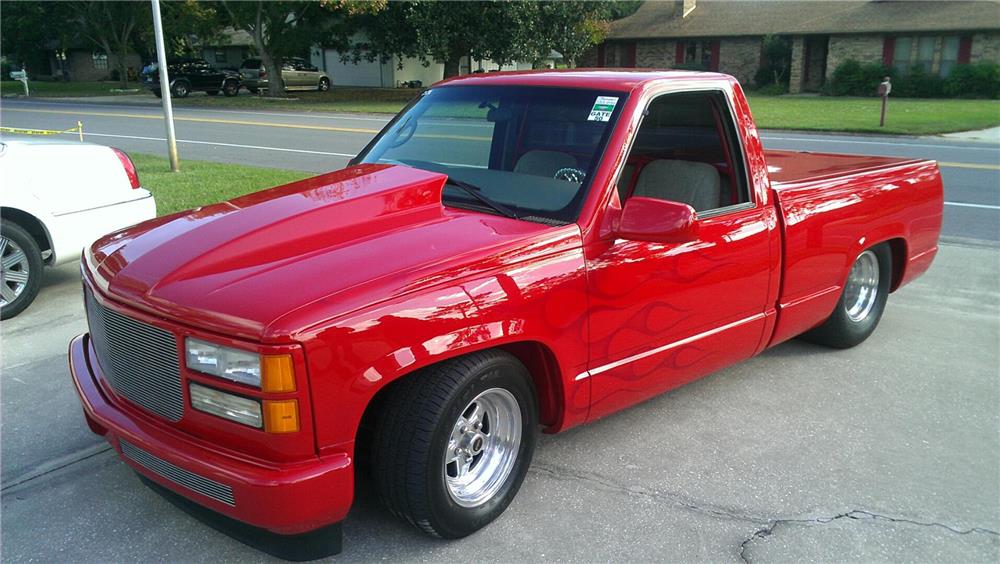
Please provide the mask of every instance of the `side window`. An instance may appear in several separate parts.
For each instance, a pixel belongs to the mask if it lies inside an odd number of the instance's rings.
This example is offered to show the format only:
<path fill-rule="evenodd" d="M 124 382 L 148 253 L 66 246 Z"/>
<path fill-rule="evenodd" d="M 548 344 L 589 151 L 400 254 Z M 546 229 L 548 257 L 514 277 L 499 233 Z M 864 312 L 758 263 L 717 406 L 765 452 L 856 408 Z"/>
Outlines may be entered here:
<path fill-rule="evenodd" d="M 746 180 L 744 159 L 740 150 L 732 116 L 722 92 L 697 92 L 662 95 L 651 103 L 634 141 L 630 155 L 619 179 L 618 188 L 622 202 L 632 195 L 687 203 L 700 213 L 752 202 Z"/>

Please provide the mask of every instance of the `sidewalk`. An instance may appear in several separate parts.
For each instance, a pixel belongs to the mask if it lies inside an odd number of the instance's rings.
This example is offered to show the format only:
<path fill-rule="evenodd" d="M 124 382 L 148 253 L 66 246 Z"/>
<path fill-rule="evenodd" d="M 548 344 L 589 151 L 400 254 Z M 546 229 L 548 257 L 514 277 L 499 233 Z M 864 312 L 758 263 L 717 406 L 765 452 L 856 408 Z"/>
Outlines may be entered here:
<path fill-rule="evenodd" d="M 971 141 L 989 143 L 1000 145 L 1000 126 L 981 130 L 943 134 L 936 137 L 965 141 Z"/>

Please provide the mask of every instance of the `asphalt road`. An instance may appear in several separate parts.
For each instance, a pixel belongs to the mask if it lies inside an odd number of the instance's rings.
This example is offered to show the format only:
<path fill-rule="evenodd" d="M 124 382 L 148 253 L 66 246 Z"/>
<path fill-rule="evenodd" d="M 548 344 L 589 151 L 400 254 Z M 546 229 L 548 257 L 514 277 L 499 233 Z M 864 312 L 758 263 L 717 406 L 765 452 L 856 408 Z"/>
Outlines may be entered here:
<path fill-rule="evenodd" d="M 242 111 L 176 108 L 175 124 L 181 157 L 318 172 L 340 169 L 382 128 L 389 118 L 383 115 L 310 113 L 302 114 L 274 111 Z M 913 138 L 815 134 L 783 132 L 763 132 L 767 148 L 880 155 L 935 159 L 941 163 L 946 193 L 944 236 L 951 239 L 973 239 L 1000 242 L 1000 149 L 997 145 L 934 137 Z M 0 125 L 10 127 L 61 130 L 75 126 L 78 119 L 83 123 L 87 141 L 116 146 L 128 151 L 165 155 L 164 126 L 159 107 L 140 105 L 116 105 L 5 100 L 0 108 Z"/>
<path fill-rule="evenodd" d="M 607 419 L 541 440 L 533 467 L 517 499 L 497 522 L 467 539 L 450 542 L 428 539 L 382 510 L 365 480 L 345 527 L 345 551 L 337 560 L 659 561 L 768 562 L 895 561 L 997 562 L 1000 558 L 1000 255 L 988 228 L 997 229 L 996 208 L 966 208 L 984 214 L 982 223 L 945 245 L 929 273 L 892 296 L 878 331 L 863 345 L 843 352 L 795 341 Z M 66 368 L 65 347 L 71 337 L 86 330 L 76 264 L 49 270 L 39 298 L 22 316 L 0 323 L 0 452 L 2 489 L 0 543 L 3 561 L 261 561 L 267 558 L 193 520 L 149 490 L 86 427 Z M 184 110 L 181 116 L 219 121 L 178 121 L 179 137 L 212 144 L 182 144 L 186 155 L 316 171 L 338 168 L 352 154 L 372 135 L 339 129 L 378 129 L 383 117 L 233 114 Z M 883 140 L 877 138 L 769 133 L 768 146 L 818 150 L 931 156 L 947 162 L 989 164 L 997 160 L 998 148 L 927 139 Z M 948 198 L 997 207 L 997 170 L 945 168 Z M 85 129 L 105 135 L 162 137 L 162 123 L 150 118 L 87 116 Z M 45 128 L 77 118 L 69 115 L 11 111 L 25 106 L 4 101 L 0 116 L 6 126 Z M 93 137 L 133 151 L 162 152 L 162 141 Z M 148 113 L 147 109 L 79 107 L 75 112 Z M 974 223 L 973 216 L 950 216 L 953 230 Z M 266 121 L 282 126 L 232 124 L 228 121 Z M 288 123 L 325 129 L 287 128 Z"/>

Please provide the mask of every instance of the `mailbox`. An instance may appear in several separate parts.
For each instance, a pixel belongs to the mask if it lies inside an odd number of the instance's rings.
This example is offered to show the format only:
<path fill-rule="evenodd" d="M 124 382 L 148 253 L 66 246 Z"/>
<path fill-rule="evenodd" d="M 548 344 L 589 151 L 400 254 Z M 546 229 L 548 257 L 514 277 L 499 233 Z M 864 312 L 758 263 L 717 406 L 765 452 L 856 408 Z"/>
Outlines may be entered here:
<path fill-rule="evenodd" d="M 15 80 L 19 80 L 23 81 L 28 79 L 27 74 L 23 69 L 18 71 L 13 71 L 9 73 L 11 79 Z"/>
<path fill-rule="evenodd" d="M 891 86 L 890 77 L 885 77 L 883 81 L 879 84 L 878 89 L 878 95 L 881 97 L 886 97 L 890 94 L 891 90 Z"/>

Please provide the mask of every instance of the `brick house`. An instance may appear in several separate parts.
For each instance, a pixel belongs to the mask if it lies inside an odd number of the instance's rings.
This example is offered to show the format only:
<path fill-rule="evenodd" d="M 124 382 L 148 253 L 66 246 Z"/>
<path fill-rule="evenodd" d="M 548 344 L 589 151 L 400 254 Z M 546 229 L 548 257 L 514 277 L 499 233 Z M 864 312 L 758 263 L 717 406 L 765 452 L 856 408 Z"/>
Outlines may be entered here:
<path fill-rule="evenodd" d="M 903 73 L 919 63 L 929 73 L 947 77 L 956 64 L 991 61 L 1000 63 L 1000 3 L 993 1 L 912 1 L 870 0 L 796 1 L 669 0 L 645 2 L 634 14 L 612 23 L 608 39 L 587 54 L 580 66 L 665 68 L 697 66 L 733 75 L 749 86 L 763 62 L 762 43 L 765 35 L 784 36 L 791 42 L 790 93 L 818 91 L 840 63 L 851 58 L 865 63 L 881 61 Z"/>

